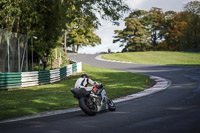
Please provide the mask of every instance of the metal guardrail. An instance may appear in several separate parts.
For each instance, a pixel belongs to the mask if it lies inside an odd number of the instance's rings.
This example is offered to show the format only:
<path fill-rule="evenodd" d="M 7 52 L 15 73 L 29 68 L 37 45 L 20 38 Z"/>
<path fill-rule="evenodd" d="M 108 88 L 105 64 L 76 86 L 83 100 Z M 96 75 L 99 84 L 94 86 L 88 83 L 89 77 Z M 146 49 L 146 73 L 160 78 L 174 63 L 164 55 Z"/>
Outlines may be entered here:
<path fill-rule="evenodd" d="M 82 72 L 82 63 L 80 62 L 76 63 L 74 63 L 67 66 L 63 67 L 59 69 L 50 70 L 42 71 L 24 72 L 19 72 L 13 73 L 15 72 L 9 73 L 0 73 L 0 89 L 18 88 L 34 86 L 39 85 L 53 83 L 61 80 L 75 73 Z"/>

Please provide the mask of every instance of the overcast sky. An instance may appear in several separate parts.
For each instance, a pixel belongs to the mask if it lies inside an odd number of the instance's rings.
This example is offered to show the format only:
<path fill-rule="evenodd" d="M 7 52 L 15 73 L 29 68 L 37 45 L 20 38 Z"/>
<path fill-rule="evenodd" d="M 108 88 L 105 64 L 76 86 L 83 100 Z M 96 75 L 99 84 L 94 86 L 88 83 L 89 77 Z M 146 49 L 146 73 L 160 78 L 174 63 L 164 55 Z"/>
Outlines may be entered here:
<path fill-rule="evenodd" d="M 97 35 L 101 38 L 102 44 L 95 47 L 84 47 L 79 49 L 78 53 L 88 53 L 92 54 L 102 52 L 107 52 L 108 50 L 108 48 L 110 48 L 112 52 L 116 52 L 120 51 L 121 53 L 122 48 L 119 47 L 119 43 L 112 44 L 113 40 L 114 32 L 116 29 L 120 30 L 124 28 L 124 23 L 121 19 L 120 24 L 120 26 L 116 26 L 112 25 L 112 23 L 108 21 L 103 21 L 103 20 L 101 21 L 102 25 L 96 32 Z M 190 1 L 193 1 L 191 0 L 126 0 L 126 2 L 132 10 L 133 9 L 140 9 L 148 11 L 151 7 L 155 7 L 162 8 L 164 12 L 167 11 L 172 10 L 178 12 L 183 10 L 183 6 Z M 128 16 L 128 14 L 124 16 L 124 18 Z"/>

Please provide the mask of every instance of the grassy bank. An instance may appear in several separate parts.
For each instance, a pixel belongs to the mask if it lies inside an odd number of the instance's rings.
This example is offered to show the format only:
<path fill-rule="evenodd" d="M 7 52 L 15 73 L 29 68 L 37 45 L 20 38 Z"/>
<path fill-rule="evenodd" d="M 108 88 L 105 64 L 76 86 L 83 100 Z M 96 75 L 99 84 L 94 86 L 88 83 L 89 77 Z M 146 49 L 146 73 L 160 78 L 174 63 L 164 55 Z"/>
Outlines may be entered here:
<path fill-rule="evenodd" d="M 136 52 L 124 53 L 120 53 L 104 55 L 103 58 L 105 59 L 114 60 L 131 62 L 135 63 L 144 64 L 150 64 L 167 65 L 200 65 L 200 53 L 196 53 L 180 52 L 175 52 L 157 51 L 153 51 L 151 52 Z"/>
<path fill-rule="evenodd" d="M 69 89 L 73 87 L 76 80 L 82 74 L 78 74 L 80 75 L 73 76 L 69 78 L 53 84 L 44 85 L 26 88 L 15 90 L 5 91 L 0 91 L 1 102 L 0 103 L 0 120 L 12 118 L 26 115 L 35 114 L 40 112 L 53 110 L 64 109 L 78 106 L 77 100 L 73 96 Z M 87 66 L 82 67 L 86 73 L 94 80 L 100 82 L 106 86 L 107 95 L 112 99 L 130 94 L 135 93 L 149 87 L 152 84 L 148 76 L 119 71 L 93 67 Z"/>

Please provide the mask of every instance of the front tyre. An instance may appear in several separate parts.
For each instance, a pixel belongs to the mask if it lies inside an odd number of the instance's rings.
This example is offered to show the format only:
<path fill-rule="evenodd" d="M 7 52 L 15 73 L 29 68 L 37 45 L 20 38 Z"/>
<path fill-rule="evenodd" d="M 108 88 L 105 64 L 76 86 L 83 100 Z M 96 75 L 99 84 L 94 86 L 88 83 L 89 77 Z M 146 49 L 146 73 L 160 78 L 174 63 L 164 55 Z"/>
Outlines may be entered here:
<path fill-rule="evenodd" d="M 79 105 L 83 112 L 84 112 L 88 115 L 92 116 L 96 115 L 97 111 L 97 106 L 92 102 L 91 102 L 89 98 L 85 97 L 81 97 L 79 100 Z"/>
<path fill-rule="evenodd" d="M 111 100 L 109 99 L 107 100 L 108 108 L 110 111 L 115 111 L 116 110 L 116 106 L 114 102 Z"/>

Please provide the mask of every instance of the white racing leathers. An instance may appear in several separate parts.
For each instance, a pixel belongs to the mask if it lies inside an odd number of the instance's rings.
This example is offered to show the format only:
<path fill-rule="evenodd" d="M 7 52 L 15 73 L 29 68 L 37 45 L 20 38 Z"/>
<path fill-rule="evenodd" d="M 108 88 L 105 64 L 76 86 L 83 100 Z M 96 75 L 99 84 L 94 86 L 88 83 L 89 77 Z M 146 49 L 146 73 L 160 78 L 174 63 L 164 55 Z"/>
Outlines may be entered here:
<path fill-rule="evenodd" d="M 77 80 L 75 84 L 75 87 L 73 88 L 85 88 L 87 92 L 88 91 L 90 91 L 94 88 L 92 87 L 96 85 L 99 85 L 99 83 L 95 82 L 89 78 L 82 78 L 82 77 L 78 79 Z M 89 87 L 87 87 L 87 86 L 88 84 L 93 85 Z"/>

